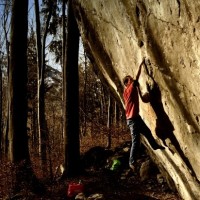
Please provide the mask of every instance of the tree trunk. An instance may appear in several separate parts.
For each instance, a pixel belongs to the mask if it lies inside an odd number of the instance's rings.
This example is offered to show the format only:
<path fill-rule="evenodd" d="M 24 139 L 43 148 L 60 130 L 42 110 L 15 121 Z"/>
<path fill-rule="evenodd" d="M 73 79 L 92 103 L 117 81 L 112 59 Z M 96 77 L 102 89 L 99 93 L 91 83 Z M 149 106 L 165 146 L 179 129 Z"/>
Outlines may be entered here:
<path fill-rule="evenodd" d="M 45 67 L 45 52 L 46 40 L 51 17 L 52 15 L 52 4 L 48 6 L 50 6 L 50 11 L 48 14 L 47 20 L 45 24 L 44 34 L 43 39 L 41 44 L 41 29 L 39 13 L 39 7 L 38 0 L 35 0 L 35 6 L 36 20 L 37 40 L 37 44 L 38 64 L 38 122 L 39 142 L 39 153 L 41 157 L 41 164 L 43 172 L 44 177 L 45 176 L 47 175 L 46 171 L 47 159 L 47 150 L 48 136 L 46 123 L 45 108 L 45 85 L 44 81 Z"/>
<path fill-rule="evenodd" d="M 66 60 L 64 70 L 64 80 L 63 80 L 66 89 L 64 95 L 64 114 L 65 112 L 64 119 L 64 140 L 65 144 L 64 146 L 65 152 L 65 156 L 64 160 L 65 170 L 64 174 L 69 176 L 73 176 L 77 175 L 80 171 L 80 152 L 79 129 L 79 92 L 78 63 L 79 41 L 79 32 L 77 24 L 74 15 L 72 5 L 72 1 L 70 0 L 68 2 L 68 27 L 67 25 L 68 31 L 67 39 L 66 54 Z"/>
<path fill-rule="evenodd" d="M 2 123 L 3 125 L 2 120 L 3 122 L 2 118 L 2 114 L 3 110 L 2 107 L 3 109 L 2 102 L 3 95 L 2 88 L 2 75 L 1 62 L 0 65 L 0 157 L 1 159 L 2 151 L 2 142 L 3 136 L 2 132 L 3 134 L 3 130 Z"/>
<path fill-rule="evenodd" d="M 109 92 L 108 103 L 107 118 L 107 127 L 108 131 L 107 136 L 107 148 L 110 149 L 111 147 L 111 112 L 112 112 L 111 108 L 112 110 L 111 105 L 111 96 Z"/>
<path fill-rule="evenodd" d="M 86 99 L 87 91 L 87 80 L 88 82 L 87 78 L 88 80 L 87 73 L 87 59 L 86 52 L 84 52 L 84 68 L 85 66 L 84 73 L 85 71 L 84 76 L 85 74 L 84 79 L 84 87 L 83 94 L 84 92 L 83 96 L 84 94 L 83 99 L 83 109 L 85 113 L 87 106 L 87 97 Z M 82 135 L 84 136 L 86 135 L 87 127 L 86 119 L 86 115 L 84 113 L 83 118 L 83 130 Z"/>
<path fill-rule="evenodd" d="M 64 82 L 64 68 L 66 57 L 65 59 L 66 55 L 66 47 L 65 49 L 66 45 L 66 16 L 65 12 L 66 8 L 66 0 L 63 0 L 62 9 L 62 28 L 63 34 L 62 32 L 63 37 L 62 42 L 62 71 L 63 69 L 62 78 L 63 82 L 62 83 L 62 100 L 64 103 L 64 91 L 66 90 Z M 65 127 L 63 121 L 64 123 L 64 119 L 63 119 L 62 123 L 63 133 L 64 134 L 64 127 Z M 65 114 L 63 111 L 62 115 L 63 113 L 63 118 L 64 118 L 64 114 Z M 63 135 L 62 134 L 62 138 L 64 138 L 64 135 Z"/>
<path fill-rule="evenodd" d="M 7 83 L 8 81 L 9 72 L 10 60 L 10 44 L 8 38 L 7 22 L 9 17 L 9 8 L 8 3 L 10 2 L 6 2 L 4 9 L 3 22 L 3 28 L 5 36 L 6 44 L 7 62 Z M 2 146 L 3 154 L 6 156 L 8 156 L 8 129 L 9 111 L 9 102 L 7 101 L 6 105 L 4 109 L 6 114 L 5 117 L 4 122 L 3 122 L 5 125 L 2 131 L 3 131 Z M 8 100 L 8 94 L 8 90 L 6 90 L 5 100 Z"/>
<path fill-rule="evenodd" d="M 116 128 L 119 128 L 121 123 L 119 115 L 120 116 L 119 112 L 120 114 L 120 109 L 118 105 L 116 99 L 115 101 L 114 108 L 115 106 L 114 111 L 114 119 L 113 123 Z"/>
<path fill-rule="evenodd" d="M 41 83 L 41 77 L 42 59 L 42 52 L 41 35 L 41 27 L 39 11 L 39 5 L 38 0 L 35 0 L 35 8 L 36 26 L 36 33 L 37 51 L 37 74 L 38 78 L 37 95 L 38 100 L 37 102 L 38 116 L 37 114 L 38 126 L 38 130 L 39 148 L 39 155 L 41 155 L 41 142 L 42 144 L 41 137 L 41 129 L 40 123 L 41 125 L 40 118 L 40 110 L 41 103 L 40 105 L 41 99 L 41 94 L 40 96 L 41 91 L 40 87 Z"/>
<path fill-rule="evenodd" d="M 27 59 L 26 55 L 27 47 L 27 17 L 28 1 L 24 0 L 21 3 L 21 7 L 17 0 L 13 0 L 13 6 L 11 24 L 11 54 L 10 59 L 9 82 L 9 114 L 10 112 L 9 121 L 9 150 L 11 161 L 18 162 L 24 160 L 29 160 L 28 146 L 27 131 L 27 93 Z M 21 27 L 18 25 L 21 24 Z"/>
<path fill-rule="evenodd" d="M 38 118 L 37 116 L 38 122 L 39 148 L 39 154 L 41 158 L 41 163 L 43 174 L 43 176 L 45 171 L 46 165 L 46 145 L 45 138 L 46 131 L 45 122 L 44 95 L 44 69 L 43 62 L 44 62 L 42 54 L 43 54 L 42 48 L 41 37 L 41 33 L 40 28 L 41 30 L 39 11 L 39 7 L 38 0 L 35 0 L 35 5 L 36 21 L 37 41 L 37 45 L 38 69 L 38 92 L 37 90 L 38 98 Z"/>
<path fill-rule="evenodd" d="M 28 147 L 27 124 L 27 57 L 26 53 L 27 49 L 27 36 L 28 14 L 28 0 L 24 0 L 20 1 L 18 0 L 14 0 L 13 2 L 11 24 L 11 54 L 10 58 L 9 81 L 9 143 L 9 157 L 12 163 L 17 165 L 15 177 L 13 177 L 15 185 L 15 189 L 21 189 L 22 180 L 27 178 L 22 175 L 25 175 L 25 170 L 30 163 L 30 160 Z"/>
<path fill-rule="evenodd" d="M 36 191 L 36 190 L 41 191 L 42 189 L 32 169 L 31 165 L 28 145 L 27 124 L 27 114 L 28 110 L 27 95 L 27 78 L 28 74 L 27 61 L 27 42 L 28 20 L 28 0 L 13 0 L 12 10 L 11 27 L 11 53 L 10 58 L 9 81 L 9 99 L 8 97 L 9 105 L 9 157 L 15 168 L 14 167 L 15 172 L 13 173 L 12 180 L 14 184 L 12 189 L 14 193 L 27 188 Z"/>

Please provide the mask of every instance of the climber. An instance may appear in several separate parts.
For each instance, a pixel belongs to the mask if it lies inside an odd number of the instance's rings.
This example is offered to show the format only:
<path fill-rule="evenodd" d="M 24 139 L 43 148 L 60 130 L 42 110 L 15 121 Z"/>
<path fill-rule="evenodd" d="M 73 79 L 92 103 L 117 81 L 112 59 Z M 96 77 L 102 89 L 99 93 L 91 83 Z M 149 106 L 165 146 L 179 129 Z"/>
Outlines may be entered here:
<path fill-rule="evenodd" d="M 164 149 L 164 147 L 157 144 L 157 143 L 153 137 L 150 130 L 142 119 L 139 114 L 139 94 L 142 99 L 141 94 L 139 90 L 139 85 L 138 81 L 141 71 L 142 65 L 144 64 L 145 60 L 144 58 L 143 60 L 139 67 L 135 80 L 129 75 L 128 75 L 123 78 L 123 82 L 125 87 L 123 95 L 125 106 L 125 113 L 128 127 L 129 127 L 131 135 L 132 143 L 130 151 L 129 164 L 130 168 L 134 171 L 136 170 L 136 159 L 137 155 L 140 145 L 140 133 L 142 133 L 147 139 L 151 146 L 154 150 L 160 149 Z"/>

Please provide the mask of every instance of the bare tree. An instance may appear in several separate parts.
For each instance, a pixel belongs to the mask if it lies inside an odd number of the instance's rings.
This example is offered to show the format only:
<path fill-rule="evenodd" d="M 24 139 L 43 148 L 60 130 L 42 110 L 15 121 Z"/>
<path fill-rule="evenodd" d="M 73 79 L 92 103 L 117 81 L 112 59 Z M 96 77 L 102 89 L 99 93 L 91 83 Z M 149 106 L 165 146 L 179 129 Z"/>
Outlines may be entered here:
<path fill-rule="evenodd" d="M 38 86 L 37 90 L 38 90 L 37 94 L 38 98 L 38 104 L 37 109 L 38 107 L 38 113 L 37 118 L 38 122 L 39 148 L 39 153 L 41 157 L 41 163 L 43 172 L 46 166 L 46 144 L 45 140 L 46 136 L 45 137 L 46 131 L 45 122 L 44 103 L 44 64 L 43 66 L 44 61 L 42 59 L 42 52 L 41 31 L 41 27 L 39 9 L 39 4 L 38 0 L 35 0 L 35 7 L 36 27 L 36 31 L 37 51 L 37 57 L 38 79 Z"/>
<path fill-rule="evenodd" d="M 66 16 L 65 12 L 66 8 L 66 1 L 68 0 L 63 0 L 62 7 L 62 34 L 63 38 L 62 41 L 62 70 L 64 71 L 65 60 L 66 42 Z M 65 87 L 65 83 L 64 85 L 62 81 L 62 99 L 64 102 L 64 95 Z M 64 81 L 64 73 L 62 73 L 63 77 L 62 78 Z M 64 132 L 64 127 L 62 123 L 63 129 L 63 134 Z M 64 114 L 65 114 L 63 111 L 63 116 L 64 118 Z M 64 139 L 64 134 L 63 137 Z"/>
<path fill-rule="evenodd" d="M 2 19 L 2 25 L 4 34 L 6 50 L 6 58 L 5 60 L 7 61 L 5 65 L 6 65 L 7 69 L 7 73 L 5 77 L 6 87 L 9 87 L 7 86 L 8 78 L 8 74 L 10 59 L 10 43 L 8 37 L 9 29 L 10 7 L 10 2 L 8 1 L 6 1 L 4 7 L 4 9 Z M 8 118 L 9 120 L 8 100 L 6 104 L 5 102 L 5 106 L 4 109 L 0 110 L 2 111 L 4 110 L 6 114 L 5 113 L 5 117 L 4 121 L 2 118 L 2 123 L 6 124 L 5 125 L 3 130 L 3 126 L 2 128 L 2 150 L 5 156 L 6 155 L 8 154 Z M 5 98 L 5 100 L 8 96 L 8 93 L 6 91 Z M 3 85 L 3 82 L 2 83 Z"/>
<path fill-rule="evenodd" d="M 3 139 L 2 134 L 2 129 L 3 131 L 2 126 L 2 120 L 3 122 L 2 115 L 3 115 L 2 112 L 3 108 L 2 110 L 3 106 L 2 105 L 2 101 L 3 97 L 2 99 L 3 94 L 2 89 L 2 66 L 1 59 L 2 61 L 1 56 L 0 54 L 0 156 L 1 158 L 2 150 L 2 137 Z"/>
<path fill-rule="evenodd" d="M 36 177 L 31 166 L 28 143 L 27 124 L 27 80 L 28 71 L 27 62 L 27 41 L 28 19 L 28 0 L 13 0 L 12 8 L 11 29 L 11 46 L 9 72 L 9 82 L 8 80 L 9 88 L 9 94 L 8 96 L 9 106 L 9 156 L 10 160 L 13 164 L 15 170 L 12 177 L 14 183 L 12 188 L 14 193 L 18 192 L 27 188 L 35 192 L 44 190 Z"/>
<path fill-rule="evenodd" d="M 112 105 L 111 96 L 109 92 L 108 100 L 108 104 L 107 119 L 107 126 L 108 130 L 107 137 L 107 148 L 110 149 L 111 147 L 111 122 L 112 114 L 111 116 L 112 111 L 112 107 L 111 103 Z"/>
<path fill-rule="evenodd" d="M 28 146 L 27 125 L 27 37 L 28 15 L 28 0 L 23 0 L 21 1 L 17 0 L 13 0 L 12 10 L 11 27 L 11 52 L 10 57 L 9 80 L 9 99 L 8 97 L 9 105 L 9 157 L 11 161 L 16 167 L 16 172 L 13 177 L 14 186 L 13 190 L 17 191 L 23 189 L 24 185 L 22 186 L 25 182 L 28 183 L 33 174 L 30 165 L 30 159 Z"/>
<path fill-rule="evenodd" d="M 36 23 L 37 47 L 38 67 L 38 116 L 37 118 L 38 120 L 39 143 L 39 153 L 41 157 L 41 165 L 45 176 L 46 175 L 47 175 L 46 171 L 47 159 L 47 153 L 48 135 L 45 112 L 45 84 L 44 80 L 45 68 L 46 63 L 45 62 L 45 53 L 47 36 L 49 29 L 50 22 L 55 4 L 53 0 L 49 0 L 47 4 L 47 8 L 48 12 L 44 28 L 43 37 L 42 39 L 41 34 L 41 27 L 39 9 L 39 4 L 38 0 L 35 0 L 35 9 Z"/>
<path fill-rule="evenodd" d="M 72 0 L 68 0 L 68 16 L 67 29 L 68 31 L 66 49 L 66 55 L 64 69 L 64 78 L 63 83 L 65 88 L 64 95 L 64 140 L 65 156 L 64 158 L 65 162 L 64 164 L 65 170 L 64 174 L 70 176 L 77 175 L 80 171 L 80 152 L 79 129 L 79 91 L 78 65 L 79 40 L 79 32 L 78 28 L 73 11 L 72 4 Z"/>
<path fill-rule="evenodd" d="M 26 125 L 27 125 L 27 80 L 27 60 L 26 56 L 27 46 L 27 18 L 28 1 L 24 0 L 20 6 L 18 0 L 14 0 L 12 9 L 11 30 L 11 54 L 10 58 L 9 81 L 9 115 L 10 113 L 9 120 L 9 149 L 10 157 L 11 161 L 15 162 L 19 162 L 23 160 L 29 160 L 28 146 L 27 129 Z M 18 25 L 21 24 L 21 26 Z"/>

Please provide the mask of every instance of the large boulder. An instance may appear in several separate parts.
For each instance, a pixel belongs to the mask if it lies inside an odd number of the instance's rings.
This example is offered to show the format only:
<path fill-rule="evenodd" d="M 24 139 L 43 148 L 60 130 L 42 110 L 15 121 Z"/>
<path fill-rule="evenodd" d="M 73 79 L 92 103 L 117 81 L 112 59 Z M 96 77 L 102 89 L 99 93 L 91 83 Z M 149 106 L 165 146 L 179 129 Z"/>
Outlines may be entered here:
<path fill-rule="evenodd" d="M 115 94 L 123 105 L 122 94 L 123 90 L 122 81 L 123 77 L 129 74 L 135 77 L 139 65 L 144 57 L 146 57 L 139 81 L 142 93 L 150 92 L 150 101 L 140 103 L 142 117 L 151 130 L 153 135 L 159 143 L 165 146 L 165 150 L 152 150 L 145 139 L 142 140 L 148 149 L 151 156 L 158 165 L 163 174 L 169 177 L 175 186 L 181 197 L 186 200 L 193 200 L 200 199 L 200 158 L 199 154 L 200 146 L 200 108 L 199 104 L 200 94 L 200 17 L 200 1 L 192 0 L 188 1 L 184 0 L 108 0 L 72 0 L 74 9 L 84 47 L 94 65 L 98 68 L 99 72 L 105 79 Z"/>

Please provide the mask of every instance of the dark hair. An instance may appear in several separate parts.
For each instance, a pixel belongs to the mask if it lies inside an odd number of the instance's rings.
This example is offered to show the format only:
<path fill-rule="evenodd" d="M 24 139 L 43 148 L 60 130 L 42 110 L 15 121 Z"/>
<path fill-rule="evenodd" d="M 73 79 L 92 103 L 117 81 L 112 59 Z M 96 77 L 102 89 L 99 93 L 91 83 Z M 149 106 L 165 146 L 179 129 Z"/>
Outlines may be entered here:
<path fill-rule="evenodd" d="M 129 79 L 134 79 L 129 75 L 128 75 L 124 77 L 123 80 L 124 85 L 126 85 L 128 83 Z"/>

